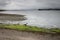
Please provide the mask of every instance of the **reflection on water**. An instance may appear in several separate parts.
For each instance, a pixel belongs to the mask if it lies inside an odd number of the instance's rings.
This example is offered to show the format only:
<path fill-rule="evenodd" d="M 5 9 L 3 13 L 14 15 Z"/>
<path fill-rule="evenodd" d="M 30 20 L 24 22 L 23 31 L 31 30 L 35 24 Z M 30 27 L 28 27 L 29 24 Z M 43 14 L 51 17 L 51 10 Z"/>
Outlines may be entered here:
<path fill-rule="evenodd" d="M 24 24 L 24 23 L 28 23 L 28 25 L 43 26 L 47 27 L 45 26 L 50 27 L 52 26 L 57 27 L 55 26 L 59 27 L 60 25 L 60 11 L 39 11 L 35 10 L 37 11 L 6 11 L 2 13 L 6 13 L 10 14 L 8 13 L 13 14 L 17 14 L 21 15 L 19 14 L 26 15 L 27 19 L 27 20 L 19 22 L 19 21 L 13 23 L 19 23 L 17 22 Z"/>

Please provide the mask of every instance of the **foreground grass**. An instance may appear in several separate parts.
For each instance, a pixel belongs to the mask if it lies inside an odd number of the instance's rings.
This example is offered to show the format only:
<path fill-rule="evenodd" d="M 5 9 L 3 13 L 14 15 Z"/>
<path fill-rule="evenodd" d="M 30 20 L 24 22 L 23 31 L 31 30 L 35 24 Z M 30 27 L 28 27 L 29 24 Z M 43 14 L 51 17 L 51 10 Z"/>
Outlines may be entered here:
<path fill-rule="evenodd" d="M 30 26 L 26 25 L 28 26 L 23 25 L 13 24 L 0 24 L 0 28 L 4 29 L 2 28 L 7 29 L 12 29 L 24 31 L 35 31 L 42 32 L 55 33 L 60 33 L 60 29 L 58 28 L 52 28 L 50 29 L 37 27 L 35 26 Z"/>

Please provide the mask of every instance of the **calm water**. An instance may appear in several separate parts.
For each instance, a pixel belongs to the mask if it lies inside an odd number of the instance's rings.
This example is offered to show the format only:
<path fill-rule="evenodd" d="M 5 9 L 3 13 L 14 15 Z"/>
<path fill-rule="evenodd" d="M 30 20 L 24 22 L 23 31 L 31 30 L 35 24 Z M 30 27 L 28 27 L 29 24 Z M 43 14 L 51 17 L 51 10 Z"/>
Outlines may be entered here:
<path fill-rule="evenodd" d="M 27 15 L 24 17 L 27 17 L 27 20 L 21 21 L 17 21 L 12 23 L 22 23 L 20 24 L 28 23 L 28 25 L 40 26 L 43 27 L 53 27 L 51 26 L 57 27 L 55 26 L 60 27 L 60 11 L 40 11 L 34 10 L 36 11 L 6 11 L 2 13 L 14 14 L 25 15 Z"/>

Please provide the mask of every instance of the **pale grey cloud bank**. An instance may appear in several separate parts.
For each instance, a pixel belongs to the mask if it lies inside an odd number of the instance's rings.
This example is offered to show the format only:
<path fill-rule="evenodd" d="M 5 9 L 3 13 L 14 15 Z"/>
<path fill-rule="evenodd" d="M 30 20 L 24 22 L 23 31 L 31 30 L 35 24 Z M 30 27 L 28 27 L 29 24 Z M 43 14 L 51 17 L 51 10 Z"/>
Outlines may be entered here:
<path fill-rule="evenodd" d="M 0 9 L 36 9 L 41 8 L 39 9 L 46 8 L 60 8 L 60 0 L 0 0 Z"/>

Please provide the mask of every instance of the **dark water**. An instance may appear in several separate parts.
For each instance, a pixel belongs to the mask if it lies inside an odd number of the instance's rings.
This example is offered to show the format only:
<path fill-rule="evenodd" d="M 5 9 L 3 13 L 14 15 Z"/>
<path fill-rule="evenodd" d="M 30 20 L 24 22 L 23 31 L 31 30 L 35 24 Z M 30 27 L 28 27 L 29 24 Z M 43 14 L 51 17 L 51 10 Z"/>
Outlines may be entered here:
<path fill-rule="evenodd" d="M 22 23 L 20 24 L 28 23 L 28 25 L 40 26 L 45 27 L 53 27 L 51 26 L 56 27 L 60 27 L 60 11 L 40 11 L 34 10 L 36 11 L 6 11 L 2 13 L 14 14 L 25 15 L 27 15 L 24 17 L 27 17 L 27 20 L 23 21 L 12 22 L 15 23 Z"/>

